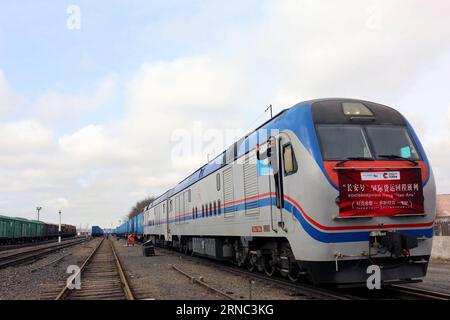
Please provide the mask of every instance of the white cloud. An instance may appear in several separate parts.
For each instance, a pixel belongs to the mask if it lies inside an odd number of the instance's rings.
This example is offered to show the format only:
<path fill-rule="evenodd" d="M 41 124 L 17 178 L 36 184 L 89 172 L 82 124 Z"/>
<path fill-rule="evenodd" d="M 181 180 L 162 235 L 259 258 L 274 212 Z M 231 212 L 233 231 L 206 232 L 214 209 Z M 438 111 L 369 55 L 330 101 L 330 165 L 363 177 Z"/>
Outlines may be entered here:
<path fill-rule="evenodd" d="M 239 82 L 239 76 L 232 67 L 228 66 L 224 63 L 206 56 L 183 57 L 172 61 L 162 61 L 143 64 L 133 78 L 129 86 L 129 105 L 139 111 L 152 110 L 152 112 L 180 112 L 184 113 L 220 111 L 228 107 L 231 100 L 235 98 L 236 92 L 240 90 Z"/>
<path fill-rule="evenodd" d="M 69 207 L 70 204 L 68 199 L 62 197 L 58 197 L 60 198 L 57 198 L 46 200 L 41 204 L 47 208 L 48 208 L 56 210 L 65 208 Z"/>
<path fill-rule="evenodd" d="M 186 174 L 186 167 L 190 170 L 195 169 L 206 160 L 206 154 L 194 155 L 191 159 L 200 159 L 200 161 L 189 161 L 187 157 L 184 165 L 179 166 L 170 157 L 172 148 L 176 142 L 172 140 L 174 131 L 186 129 L 188 133 L 195 121 L 204 123 L 204 129 L 216 127 L 222 128 L 239 125 L 241 121 L 237 112 L 243 92 L 244 85 L 237 70 L 220 59 L 213 59 L 207 56 L 195 56 L 163 62 L 147 63 L 143 64 L 132 78 L 126 89 L 126 115 L 123 128 L 123 138 L 127 145 L 133 148 L 139 154 L 136 163 L 151 163 L 154 173 L 177 171 L 181 174 Z M 218 112 L 222 115 L 219 120 L 216 116 Z"/>
<path fill-rule="evenodd" d="M 53 132 L 49 128 L 45 127 L 33 120 L 22 120 L 22 121 L 7 123 L 0 123 L 0 155 L 9 155 L 12 153 L 15 155 L 23 155 L 23 153 L 32 152 L 41 152 L 47 150 L 52 144 L 54 136 Z"/>
<path fill-rule="evenodd" d="M 234 49 L 239 44 L 240 59 L 244 59 L 243 69 L 260 80 L 254 79 L 276 98 L 279 104 L 298 102 L 302 98 L 345 96 L 360 98 L 370 98 L 377 101 L 391 99 L 403 90 L 407 89 L 411 78 L 429 61 L 447 47 L 450 36 L 450 21 L 444 17 L 450 8 L 449 2 L 440 2 L 431 7 L 419 1 L 410 1 L 406 11 L 404 2 L 395 1 L 381 4 L 379 28 L 374 29 L 369 26 L 373 15 L 372 1 L 349 1 L 344 4 L 333 1 L 322 2 L 289 0 L 280 2 L 268 2 L 265 16 L 250 29 L 234 31 L 231 45 Z"/>
<path fill-rule="evenodd" d="M 62 136 L 59 140 L 59 145 L 63 153 L 66 153 L 70 156 L 74 157 L 75 156 L 80 158 L 78 159 L 93 158 L 103 155 L 112 148 L 112 144 L 105 134 L 102 126 L 96 125 L 90 125 L 80 129 L 76 132 L 72 134 Z"/>
<path fill-rule="evenodd" d="M 8 114 L 15 110 L 21 101 L 22 99 L 19 97 L 14 95 L 11 91 L 9 87 L 9 85 L 4 74 L 2 70 L 0 68 L 0 117 L 3 117 Z"/>
<path fill-rule="evenodd" d="M 100 79 L 96 85 L 94 94 L 90 96 L 88 95 L 80 95 L 55 92 L 50 92 L 38 97 L 36 109 L 40 118 L 47 121 L 54 121 L 60 119 L 70 119 L 86 112 L 91 112 L 99 108 L 104 107 L 111 101 L 115 95 L 118 80 L 116 75 L 112 74 Z"/>

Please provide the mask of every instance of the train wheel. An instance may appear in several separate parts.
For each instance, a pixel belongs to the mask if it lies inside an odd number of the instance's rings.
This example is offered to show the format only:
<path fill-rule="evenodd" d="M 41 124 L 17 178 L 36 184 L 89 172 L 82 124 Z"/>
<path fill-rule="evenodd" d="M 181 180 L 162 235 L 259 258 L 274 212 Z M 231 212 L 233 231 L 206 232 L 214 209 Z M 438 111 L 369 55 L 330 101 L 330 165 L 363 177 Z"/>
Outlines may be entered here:
<path fill-rule="evenodd" d="M 276 270 L 276 268 L 273 264 L 273 262 L 271 259 L 264 264 L 264 271 L 267 276 L 272 277 L 274 274 Z"/>
<path fill-rule="evenodd" d="M 255 265 L 252 259 L 248 259 L 246 265 L 248 271 L 253 272 L 255 268 Z"/>
<path fill-rule="evenodd" d="M 298 282 L 300 278 L 301 274 L 300 270 L 297 266 L 293 266 L 295 267 L 290 268 L 288 275 L 288 279 L 289 278 L 291 282 Z"/>
<path fill-rule="evenodd" d="M 288 278 L 289 278 L 291 282 L 298 282 L 298 281 L 300 277 L 300 273 L 298 272 L 291 272 L 288 274 Z"/>

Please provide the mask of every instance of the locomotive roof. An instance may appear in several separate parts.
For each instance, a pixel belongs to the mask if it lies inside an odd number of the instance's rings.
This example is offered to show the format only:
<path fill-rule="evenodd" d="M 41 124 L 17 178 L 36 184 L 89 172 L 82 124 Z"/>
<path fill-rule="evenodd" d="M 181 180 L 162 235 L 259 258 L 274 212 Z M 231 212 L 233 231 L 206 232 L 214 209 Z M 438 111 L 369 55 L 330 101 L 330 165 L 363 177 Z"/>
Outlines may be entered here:
<path fill-rule="evenodd" d="M 384 124 L 405 125 L 406 123 L 404 117 L 396 110 L 390 107 L 381 104 L 363 100 L 342 98 L 330 98 L 326 99 L 315 100 L 311 101 L 311 107 L 314 123 L 328 124 L 344 124 L 358 122 L 358 118 L 361 119 L 361 116 L 355 117 L 343 113 L 342 104 L 348 102 L 361 104 L 367 108 L 372 112 L 372 116 L 366 117 L 362 117 L 362 119 L 370 120 L 370 123 L 375 124 Z"/>

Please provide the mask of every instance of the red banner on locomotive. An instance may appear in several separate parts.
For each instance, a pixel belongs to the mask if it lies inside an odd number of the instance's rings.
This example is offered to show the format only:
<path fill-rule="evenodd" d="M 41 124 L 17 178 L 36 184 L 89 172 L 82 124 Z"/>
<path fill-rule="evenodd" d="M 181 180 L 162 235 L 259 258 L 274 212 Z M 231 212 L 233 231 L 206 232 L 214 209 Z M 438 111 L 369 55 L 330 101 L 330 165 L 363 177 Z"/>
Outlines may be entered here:
<path fill-rule="evenodd" d="M 338 171 L 340 198 L 339 205 L 340 217 L 363 216 L 385 216 L 407 214 L 420 214 L 424 213 L 424 201 L 420 168 L 409 168 L 383 169 L 369 170 L 366 168 L 357 169 L 353 168 L 339 168 Z"/>

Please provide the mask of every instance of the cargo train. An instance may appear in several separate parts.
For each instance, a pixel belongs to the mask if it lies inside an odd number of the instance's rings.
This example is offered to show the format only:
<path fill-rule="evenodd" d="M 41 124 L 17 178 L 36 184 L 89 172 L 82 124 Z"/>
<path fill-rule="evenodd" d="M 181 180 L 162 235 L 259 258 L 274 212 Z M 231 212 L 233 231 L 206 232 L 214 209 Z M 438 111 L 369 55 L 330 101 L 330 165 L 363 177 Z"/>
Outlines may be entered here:
<path fill-rule="evenodd" d="M 98 226 L 92 226 L 91 231 L 91 235 L 94 237 L 100 237 L 104 235 L 104 230 Z"/>
<path fill-rule="evenodd" d="M 407 281 L 425 276 L 431 252 L 436 202 L 435 183 L 432 170 L 422 145 L 409 122 L 397 111 L 387 106 L 372 102 L 352 99 L 323 99 L 303 102 L 283 111 L 231 146 L 215 159 L 202 167 L 151 203 L 141 215 L 117 228 L 117 234 L 138 233 L 159 245 L 172 247 L 188 253 L 229 260 L 250 270 L 259 270 L 271 276 L 277 272 L 295 282 L 301 278 L 316 284 L 365 284 L 368 277 L 367 268 L 372 265 L 381 266 L 381 279 L 383 284 Z"/>
<path fill-rule="evenodd" d="M 30 220 L 22 218 L 2 216 L 0 215 L 0 244 L 10 243 L 14 243 L 36 241 L 57 238 L 59 234 L 58 230 L 59 226 L 55 224 L 51 224 L 40 221 Z M 71 225 L 63 224 L 61 226 L 61 237 L 72 237 L 76 235 L 76 227 Z"/>

